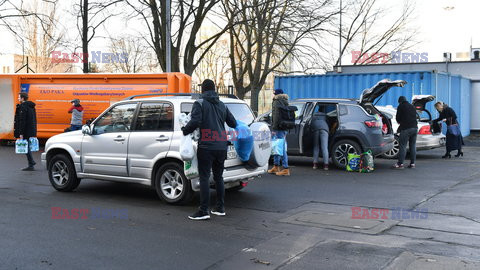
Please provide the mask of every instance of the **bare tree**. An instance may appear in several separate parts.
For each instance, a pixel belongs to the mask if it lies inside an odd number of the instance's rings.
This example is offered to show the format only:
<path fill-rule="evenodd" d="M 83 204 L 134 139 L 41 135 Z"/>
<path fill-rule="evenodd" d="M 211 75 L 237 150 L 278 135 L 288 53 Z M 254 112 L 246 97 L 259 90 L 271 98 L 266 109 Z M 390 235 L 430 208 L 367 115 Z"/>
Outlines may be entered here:
<path fill-rule="evenodd" d="M 81 37 L 82 49 L 83 57 L 87 56 L 86 61 L 83 61 L 83 73 L 89 73 L 88 54 L 88 47 L 91 40 L 95 37 L 97 29 L 101 26 L 110 18 L 119 14 L 110 12 L 112 7 L 125 0 L 107 0 L 103 1 L 99 0 L 95 1 L 89 0 L 77 0 L 79 3 L 74 5 L 74 11 L 77 17 L 77 28 Z"/>
<path fill-rule="evenodd" d="M 225 89 L 226 87 L 227 74 L 230 72 L 230 61 L 228 56 L 229 54 L 228 36 L 224 36 L 224 38 L 219 39 L 206 53 L 204 57 L 196 69 L 195 68 L 194 75 L 201 81 L 207 78 L 212 79 L 216 84 L 217 88 L 221 89 Z"/>
<path fill-rule="evenodd" d="M 385 53 L 386 50 L 390 51 L 397 51 L 406 50 L 417 44 L 415 38 L 417 31 L 410 26 L 414 11 L 413 2 L 409 0 L 405 0 L 402 10 L 398 11 L 393 11 L 386 7 L 379 4 L 377 0 L 351 0 L 347 5 L 343 11 L 344 15 L 344 23 L 342 29 L 342 45 L 340 53 L 332 54 L 338 56 L 335 60 L 335 66 L 339 65 L 341 57 L 348 51 L 354 51 L 352 59 L 352 65 L 384 62 L 390 60 L 392 56 L 390 53 Z M 339 37 L 339 31 L 333 31 L 335 36 Z M 396 12 L 399 13 L 395 18 L 391 14 Z"/>
<path fill-rule="evenodd" d="M 18 19 L 18 23 L 16 39 L 21 44 L 23 44 L 23 54 L 30 57 L 29 62 L 35 72 L 43 73 L 48 72 L 66 72 L 71 70 L 72 65 L 67 63 L 62 63 L 51 58 L 52 52 L 57 50 L 62 44 L 64 36 L 64 32 L 56 27 L 58 24 L 57 5 L 57 1 L 47 2 L 34 0 L 31 5 L 25 8 L 26 12 L 37 14 L 44 14 L 43 20 L 39 20 L 37 16 L 27 16 Z M 60 69 L 57 68 L 61 65 Z"/>
<path fill-rule="evenodd" d="M 203 24 L 207 18 L 207 14 L 215 14 L 214 9 L 220 2 L 220 0 L 176 0 L 172 2 L 171 22 L 172 20 L 171 59 L 171 63 L 172 71 L 176 72 L 180 71 L 183 65 L 183 72 L 191 76 L 193 72 L 207 53 L 218 40 L 222 34 L 228 30 L 228 25 L 218 26 L 218 31 L 202 41 L 198 41 L 198 35 Z M 139 16 L 144 22 L 147 27 L 149 36 L 148 40 L 149 44 L 155 52 L 162 70 L 166 71 L 166 46 L 167 42 L 166 35 L 167 30 L 166 26 L 167 22 L 166 17 L 166 0 L 138 0 L 140 1 L 127 0 L 128 5 L 133 9 L 133 17 Z"/>
<path fill-rule="evenodd" d="M 229 29 L 230 59 L 234 84 L 239 97 L 244 98 L 246 93 L 250 92 L 252 109 L 257 113 L 259 93 L 269 75 L 291 61 L 294 54 L 303 41 L 309 37 L 313 37 L 324 31 L 324 27 L 338 11 L 331 10 L 331 0 L 312 1 L 290 0 L 247 0 L 243 1 L 225 0 L 224 5 L 225 14 L 229 21 L 229 25 L 235 25 Z"/>
<path fill-rule="evenodd" d="M 148 51 L 148 45 L 144 44 L 143 40 L 138 37 L 127 36 L 127 37 L 114 38 L 110 36 L 110 49 L 112 54 L 112 58 L 109 64 L 107 64 L 105 69 L 110 72 L 114 72 L 133 73 L 154 71 L 156 65 L 152 65 L 151 56 Z"/>

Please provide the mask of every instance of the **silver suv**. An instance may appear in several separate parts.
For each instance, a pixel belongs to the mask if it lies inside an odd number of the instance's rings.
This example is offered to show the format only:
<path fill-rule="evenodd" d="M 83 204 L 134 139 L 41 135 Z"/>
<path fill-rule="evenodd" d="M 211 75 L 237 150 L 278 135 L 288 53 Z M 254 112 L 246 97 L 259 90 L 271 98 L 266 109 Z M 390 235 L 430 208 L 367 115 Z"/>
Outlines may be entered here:
<path fill-rule="evenodd" d="M 199 190 L 199 178 L 188 179 L 184 173 L 184 164 L 179 153 L 180 140 L 182 135 L 178 118 L 181 113 L 189 113 L 198 95 L 174 95 L 136 99 L 132 98 L 116 103 L 110 107 L 90 124 L 83 126 L 82 130 L 60 134 L 49 139 L 41 156 L 42 164 L 47 168 L 50 181 L 55 190 L 70 191 L 78 187 L 82 178 L 144 184 L 155 188 L 159 197 L 169 203 L 184 203 L 190 201 L 194 192 Z M 270 151 L 270 138 L 268 125 L 260 126 L 254 123 L 255 129 L 265 135 L 257 137 L 251 157 L 258 159 L 253 162 L 242 162 L 237 156 L 233 145 L 229 145 L 227 159 L 225 163 L 224 180 L 226 189 L 239 190 L 246 186 L 248 180 L 266 173 Z M 236 98 L 221 98 L 237 120 L 240 120 L 248 124 L 254 122 L 255 117 L 247 103 Z"/>

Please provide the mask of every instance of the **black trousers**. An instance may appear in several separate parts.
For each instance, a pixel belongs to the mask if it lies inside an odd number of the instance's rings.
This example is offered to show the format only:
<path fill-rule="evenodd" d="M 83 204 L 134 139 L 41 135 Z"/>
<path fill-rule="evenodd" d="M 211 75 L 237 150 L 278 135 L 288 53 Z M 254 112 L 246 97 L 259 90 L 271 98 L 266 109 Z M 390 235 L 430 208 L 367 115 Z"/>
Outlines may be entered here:
<path fill-rule="evenodd" d="M 29 138 L 25 138 L 23 139 L 27 140 L 28 150 L 27 154 L 26 154 L 28 162 L 28 167 L 32 167 L 36 164 L 33 158 L 32 153 L 30 150 L 30 143 Z"/>
<path fill-rule="evenodd" d="M 211 171 L 213 174 L 213 178 L 215 182 L 216 194 L 217 194 L 216 201 L 216 205 L 218 209 L 224 209 L 224 199 L 225 193 L 223 177 L 224 163 L 226 159 L 227 154 L 227 150 L 210 150 L 199 148 L 197 152 L 198 164 L 199 175 L 200 181 L 200 211 L 207 213 L 209 208 L 210 200 L 210 186 L 209 182 Z"/>

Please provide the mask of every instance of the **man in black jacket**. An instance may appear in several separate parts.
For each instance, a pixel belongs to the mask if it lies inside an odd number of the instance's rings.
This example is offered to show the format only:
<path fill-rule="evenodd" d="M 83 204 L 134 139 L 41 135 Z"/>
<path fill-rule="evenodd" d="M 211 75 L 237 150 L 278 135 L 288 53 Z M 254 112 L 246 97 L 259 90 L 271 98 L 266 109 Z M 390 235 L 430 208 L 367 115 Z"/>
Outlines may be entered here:
<path fill-rule="evenodd" d="M 406 98 L 404 96 L 400 96 L 398 100 L 399 104 L 396 115 L 396 120 L 399 124 L 397 132 L 400 133 L 398 140 L 399 142 L 399 147 L 398 162 L 392 168 L 399 169 L 403 169 L 405 165 L 403 165 L 406 155 L 406 148 L 407 142 L 409 143 L 410 157 L 410 163 L 409 168 L 415 168 L 416 153 L 417 125 L 417 115 L 415 107 L 411 104 L 407 102 Z"/>
<path fill-rule="evenodd" d="M 229 127 L 236 128 L 236 120 L 224 103 L 219 100 L 219 96 L 215 91 L 215 83 L 211 80 L 207 79 L 202 84 L 202 98 L 194 103 L 191 114 L 191 120 L 182 129 L 184 136 L 192 133 L 196 128 L 200 128 L 201 136 L 198 145 L 197 153 L 200 182 L 200 209 L 188 218 L 195 220 L 203 220 L 211 218 L 208 211 L 210 195 L 210 184 L 209 186 L 210 171 L 212 171 L 216 189 L 217 198 L 216 208 L 210 212 L 216 215 L 225 216 L 224 201 L 225 192 L 223 178 L 224 163 L 227 155 L 227 151 L 228 143 L 225 128 L 225 122 Z"/>
<path fill-rule="evenodd" d="M 35 103 L 28 101 L 28 94 L 24 92 L 21 92 L 18 97 L 19 104 L 17 104 L 15 115 L 14 128 L 14 134 L 15 138 L 26 139 L 28 142 L 30 137 L 36 137 L 37 133 L 37 127 L 36 116 Z M 28 148 L 28 153 L 26 154 L 28 162 L 28 167 L 21 170 L 25 171 L 34 171 L 35 160 L 34 162 L 29 146 Z"/>

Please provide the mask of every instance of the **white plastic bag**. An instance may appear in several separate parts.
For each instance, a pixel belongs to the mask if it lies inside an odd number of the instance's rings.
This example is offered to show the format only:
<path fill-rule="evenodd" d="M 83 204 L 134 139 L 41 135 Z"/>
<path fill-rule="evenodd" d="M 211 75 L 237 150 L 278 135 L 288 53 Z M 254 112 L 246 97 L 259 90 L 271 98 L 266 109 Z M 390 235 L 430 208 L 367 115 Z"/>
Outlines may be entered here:
<path fill-rule="evenodd" d="M 178 120 L 179 118 L 180 127 L 183 127 L 187 125 L 187 123 L 191 120 L 191 116 L 190 114 L 180 113 Z M 198 141 L 200 138 L 200 131 L 198 127 L 197 129 L 195 129 L 193 133 L 190 134 L 194 141 Z"/>
<path fill-rule="evenodd" d="M 182 136 L 180 144 L 180 155 L 182 159 L 182 160 L 187 161 L 191 160 L 194 158 L 195 154 L 195 150 L 194 150 L 192 137 L 189 135 L 185 136 Z"/>
<path fill-rule="evenodd" d="M 21 139 L 17 139 L 15 145 L 15 150 L 17 154 L 26 154 L 28 153 L 28 149 L 29 145 L 27 140 Z"/>
<path fill-rule="evenodd" d="M 184 161 L 184 173 L 187 178 L 190 179 L 197 177 L 198 177 L 199 173 L 198 172 L 198 160 L 195 154 L 193 158 L 193 159 L 188 161 Z"/>

